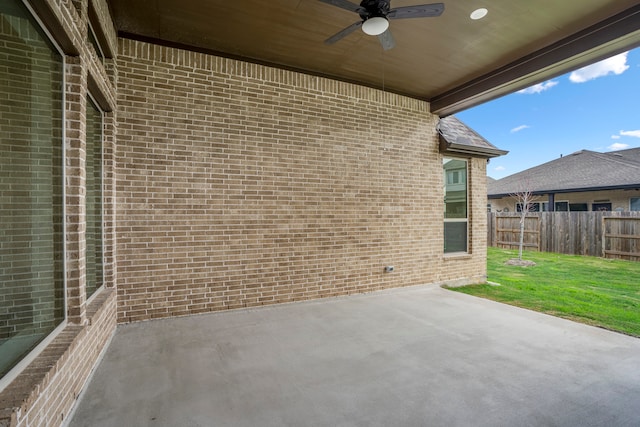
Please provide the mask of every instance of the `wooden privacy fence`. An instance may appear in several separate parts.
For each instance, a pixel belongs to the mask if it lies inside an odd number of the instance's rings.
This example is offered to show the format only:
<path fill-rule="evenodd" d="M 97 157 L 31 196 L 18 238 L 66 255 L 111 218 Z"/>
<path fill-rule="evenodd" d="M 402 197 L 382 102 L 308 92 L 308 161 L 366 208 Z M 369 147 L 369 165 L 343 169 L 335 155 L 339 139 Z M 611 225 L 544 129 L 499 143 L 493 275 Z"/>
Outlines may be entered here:
<path fill-rule="evenodd" d="M 640 212 L 533 212 L 526 215 L 524 231 L 524 249 L 569 254 L 617 258 L 640 261 Z M 518 249 L 520 232 L 520 213 L 501 213 L 489 212 L 488 217 L 488 246 Z"/>
<path fill-rule="evenodd" d="M 640 260 L 640 217 L 603 217 L 603 227 L 602 252 L 604 257 L 611 258 L 618 258 Z"/>

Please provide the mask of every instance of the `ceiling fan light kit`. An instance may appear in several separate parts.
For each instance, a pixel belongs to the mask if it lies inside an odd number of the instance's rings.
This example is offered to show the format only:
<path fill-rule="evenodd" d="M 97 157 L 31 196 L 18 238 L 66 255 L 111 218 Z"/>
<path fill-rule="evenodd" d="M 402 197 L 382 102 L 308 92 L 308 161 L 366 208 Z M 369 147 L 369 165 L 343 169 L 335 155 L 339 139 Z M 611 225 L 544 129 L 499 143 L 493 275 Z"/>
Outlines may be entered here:
<path fill-rule="evenodd" d="M 369 35 L 375 36 L 379 35 L 383 33 L 388 29 L 389 23 L 387 19 L 383 17 L 372 17 L 363 22 L 362 27 L 363 32 Z"/>
<path fill-rule="evenodd" d="M 330 45 L 335 43 L 350 34 L 358 28 L 362 27 L 363 32 L 368 35 L 377 36 L 384 50 L 392 49 L 396 44 L 389 28 L 390 25 L 389 20 L 430 17 L 438 17 L 444 12 L 444 3 L 438 3 L 391 8 L 390 4 L 390 0 L 362 0 L 359 5 L 347 0 L 318 0 L 324 3 L 352 12 L 356 13 L 360 16 L 360 20 L 347 27 L 325 40 L 325 44 Z"/>

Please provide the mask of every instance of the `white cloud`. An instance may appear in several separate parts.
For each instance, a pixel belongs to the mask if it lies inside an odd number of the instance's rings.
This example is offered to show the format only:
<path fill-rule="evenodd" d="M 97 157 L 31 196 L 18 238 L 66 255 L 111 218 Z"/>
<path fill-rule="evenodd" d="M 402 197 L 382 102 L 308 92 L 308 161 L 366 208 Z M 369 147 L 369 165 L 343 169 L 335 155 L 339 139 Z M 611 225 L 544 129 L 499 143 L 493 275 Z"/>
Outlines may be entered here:
<path fill-rule="evenodd" d="M 640 130 L 625 131 L 621 130 L 620 133 L 620 135 L 624 136 L 628 136 L 640 138 Z"/>
<path fill-rule="evenodd" d="M 611 139 L 616 139 L 616 140 L 621 138 L 621 136 L 619 135 L 613 135 L 612 134 Z"/>
<path fill-rule="evenodd" d="M 617 142 L 607 147 L 607 148 L 613 151 L 622 150 L 627 148 L 630 146 L 627 144 L 621 143 L 617 143 Z"/>
<path fill-rule="evenodd" d="M 549 81 L 541 83 L 540 83 L 519 91 L 517 91 L 517 93 L 524 94 L 534 94 L 542 92 L 547 90 L 557 85 L 559 83 L 556 81 Z"/>
<path fill-rule="evenodd" d="M 612 73 L 618 76 L 630 68 L 627 64 L 627 56 L 628 52 L 625 52 L 596 63 L 582 68 L 571 73 L 569 77 L 570 81 L 574 83 L 583 83 Z"/>
<path fill-rule="evenodd" d="M 497 166 L 497 167 L 493 169 L 496 171 L 504 171 L 506 168 L 503 166 Z"/>
<path fill-rule="evenodd" d="M 530 128 L 530 126 L 526 125 L 520 125 L 510 130 L 511 133 L 515 133 L 521 131 L 525 129 Z"/>

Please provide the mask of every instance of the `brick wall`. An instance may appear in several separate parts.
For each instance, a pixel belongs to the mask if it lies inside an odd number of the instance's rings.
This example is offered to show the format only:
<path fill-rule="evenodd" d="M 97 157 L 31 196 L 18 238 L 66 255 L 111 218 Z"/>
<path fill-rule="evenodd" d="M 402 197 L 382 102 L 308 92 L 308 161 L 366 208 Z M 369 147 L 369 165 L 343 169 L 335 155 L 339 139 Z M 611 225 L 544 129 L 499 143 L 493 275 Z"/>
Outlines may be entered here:
<path fill-rule="evenodd" d="M 460 270 L 465 277 L 461 282 L 466 284 L 471 283 L 480 283 L 486 280 L 487 227 L 486 216 L 486 190 L 487 186 L 486 177 L 486 170 L 487 160 L 482 158 L 473 158 L 471 162 L 470 183 L 469 187 L 470 213 L 470 228 L 471 232 L 470 241 L 470 252 L 472 253 L 474 262 L 468 264 L 461 260 Z"/>
<path fill-rule="evenodd" d="M 359 86 L 238 61 L 121 39 L 118 58 L 117 238 L 118 320 L 124 322 L 372 291 L 380 289 L 484 276 L 485 222 L 474 221 L 472 256 L 443 257 L 443 215 L 442 164 L 435 128 L 437 117 L 430 114 L 427 103 Z M 476 204 L 484 185 L 485 160 L 472 161 L 472 193 Z M 395 265 L 394 273 L 383 273 L 385 265 Z M 484 215 L 486 200 L 482 196 L 481 208 Z"/>

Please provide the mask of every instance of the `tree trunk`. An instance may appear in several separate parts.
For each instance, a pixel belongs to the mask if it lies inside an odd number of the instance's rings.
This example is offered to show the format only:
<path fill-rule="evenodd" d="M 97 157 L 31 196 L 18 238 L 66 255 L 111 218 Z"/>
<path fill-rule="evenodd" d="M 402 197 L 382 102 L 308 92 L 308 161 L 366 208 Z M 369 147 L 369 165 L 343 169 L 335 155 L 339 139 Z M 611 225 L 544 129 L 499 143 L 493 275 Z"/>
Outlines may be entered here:
<path fill-rule="evenodd" d="M 524 230 L 525 216 L 523 216 L 520 221 L 520 230 L 519 243 L 519 247 L 518 260 L 522 260 L 523 249 L 524 241 Z"/>

